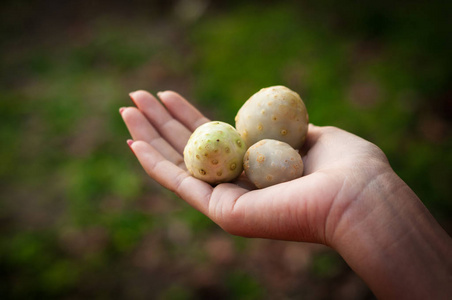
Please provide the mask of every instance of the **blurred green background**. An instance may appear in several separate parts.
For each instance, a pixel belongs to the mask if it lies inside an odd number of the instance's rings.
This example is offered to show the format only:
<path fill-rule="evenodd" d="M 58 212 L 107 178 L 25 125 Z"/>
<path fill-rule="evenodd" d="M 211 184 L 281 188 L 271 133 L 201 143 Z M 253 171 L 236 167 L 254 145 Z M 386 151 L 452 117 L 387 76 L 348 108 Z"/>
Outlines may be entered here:
<path fill-rule="evenodd" d="M 452 25 L 450 21 L 451 1 L 330 1 L 218 1 L 196 0 L 162 1 L 20 1 L 2 1 L 0 8 L 1 54 L 0 110 L 0 293 L 2 299 L 64 298 L 191 299 L 371 299 L 373 295 L 337 254 L 323 246 L 233 237 L 221 231 L 216 225 L 147 177 L 126 145 L 128 134 L 118 112 L 118 107 L 132 105 L 127 93 L 139 88 L 154 92 L 169 89 L 181 92 L 210 118 L 232 123 L 236 112 L 251 95 L 263 87 L 279 84 L 285 85 L 301 94 L 314 124 L 338 126 L 372 141 L 383 149 L 395 170 L 415 191 L 448 232 L 452 233 L 452 150 L 451 127 L 452 105 Z"/>

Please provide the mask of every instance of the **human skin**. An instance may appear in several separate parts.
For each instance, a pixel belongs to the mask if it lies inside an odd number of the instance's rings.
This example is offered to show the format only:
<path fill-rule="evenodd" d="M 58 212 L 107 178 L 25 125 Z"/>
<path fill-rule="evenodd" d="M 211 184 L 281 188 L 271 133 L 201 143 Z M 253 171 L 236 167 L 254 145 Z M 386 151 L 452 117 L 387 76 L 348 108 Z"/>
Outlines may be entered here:
<path fill-rule="evenodd" d="M 137 91 L 129 94 L 137 107 L 122 107 L 120 112 L 132 137 L 128 144 L 149 176 L 204 214 L 229 233 L 245 237 L 254 237 L 325 244 L 338 252 L 355 272 L 362 278 L 377 297 L 383 299 L 445 299 L 452 294 L 452 240 L 433 217 L 412 190 L 395 174 L 383 152 L 375 145 L 350 133 L 334 127 L 321 127 L 310 124 L 306 141 L 301 151 L 304 164 L 304 176 L 295 180 L 256 190 L 243 175 L 233 183 L 224 183 L 212 186 L 189 175 L 185 168 L 182 155 L 184 147 L 192 132 L 200 125 L 210 121 L 185 99 L 175 92 L 167 91 L 157 94 L 160 100 L 145 91 Z"/>

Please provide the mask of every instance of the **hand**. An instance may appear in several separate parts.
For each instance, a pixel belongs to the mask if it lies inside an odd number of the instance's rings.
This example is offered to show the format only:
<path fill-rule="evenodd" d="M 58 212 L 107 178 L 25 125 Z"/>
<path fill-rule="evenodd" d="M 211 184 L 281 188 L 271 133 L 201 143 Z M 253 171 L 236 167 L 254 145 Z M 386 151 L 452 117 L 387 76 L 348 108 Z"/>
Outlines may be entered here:
<path fill-rule="evenodd" d="M 391 170 L 383 153 L 374 145 L 358 137 L 337 128 L 310 125 L 305 146 L 303 150 L 304 176 L 299 179 L 255 191 L 243 175 L 234 183 L 220 184 L 214 187 L 189 175 L 183 161 L 182 152 L 193 130 L 209 120 L 177 93 L 169 91 L 160 93 L 159 97 L 163 105 L 152 95 L 144 91 L 138 91 L 130 95 L 138 108 L 129 107 L 122 110 L 122 115 L 134 141 L 130 146 L 144 168 L 149 175 L 162 185 L 172 191 L 211 219 L 228 232 L 241 236 L 315 242 L 332 246 L 345 214 L 370 183 Z"/>
<path fill-rule="evenodd" d="M 310 124 L 306 143 L 301 151 L 305 168 L 303 177 L 259 190 L 253 189 L 243 174 L 236 182 L 220 184 L 214 187 L 189 175 L 185 168 L 182 152 L 192 132 L 200 125 L 209 120 L 177 93 L 169 91 L 158 93 L 161 102 L 145 91 L 138 91 L 130 94 L 137 107 L 120 108 L 120 112 L 133 139 L 127 142 L 146 172 L 159 183 L 175 193 L 230 233 L 242 236 L 322 243 L 338 251 L 349 265 L 369 286 L 377 297 L 396 299 L 446 299 L 452 292 L 450 282 L 452 278 L 452 241 L 409 187 L 394 173 L 382 151 L 374 145 L 352 134 L 334 127 L 318 127 Z"/>
<path fill-rule="evenodd" d="M 158 93 L 161 102 L 145 91 L 138 91 L 130 94 L 137 107 L 120 108 L 120 112 L 133 139 L 127 142 L 145 170 L 151 177 L 207 216 L 228 232 L 242 236 L 322 243 L 338 251 L 349 265 L 369 286 L 377 297 L 396 299 L 446 299 L 452 292 L 450 282 L 452 278 L 452 241 L 409 187 L 394 173 L 382 151 L 371 143 L 352 134 L 334 127 L 318 127 L 310 124 L 306 141 L 301 151 L 305 168 L 303 177 L 259 190 L 253 189 L 243 174 L 236 182 L 220 184 L 214 187 L 189 175 L 185 168 L 182 152 L 192 132 L 200 125 L 209 120 L 177 93 L 169 91 Z"/>

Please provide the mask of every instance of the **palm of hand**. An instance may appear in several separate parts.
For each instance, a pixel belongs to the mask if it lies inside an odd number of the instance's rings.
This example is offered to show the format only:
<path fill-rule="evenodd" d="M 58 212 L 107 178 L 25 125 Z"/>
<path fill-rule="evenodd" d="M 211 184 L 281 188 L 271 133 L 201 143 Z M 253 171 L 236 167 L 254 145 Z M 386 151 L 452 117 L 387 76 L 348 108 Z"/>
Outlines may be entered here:
<path fill-rule="evenodd" d="M 215 187 L 192 177 L 186 171 L 182 156 L 183 148 L 194 129 L 208 121 L 200 112 L 179 95 L 173 92 L 162 92 L 159 96 L 164 106 L 155 98 L 147 92 L 139 91 L 130 95 L 138 108 L 130 107 L 120 111 L 134 141 L 130 146 L 147 173 L 160 184 L 172 191 L 211 219 L 228 232 L 243 236 L 314 242 L 331 245 L 342 223 L 353 217 L 349 213 L 361 194 L 372 180 L 385 172 L 386 160 L 382 152 L 374 145 L 349 133 L 336 128 L 310 126 L 306 143 L 302 150 L 305 168 L 303 177 L 298 179 L 259 190 L 254 190 L 243 174 L 236 182 L 220 184 Z"/>

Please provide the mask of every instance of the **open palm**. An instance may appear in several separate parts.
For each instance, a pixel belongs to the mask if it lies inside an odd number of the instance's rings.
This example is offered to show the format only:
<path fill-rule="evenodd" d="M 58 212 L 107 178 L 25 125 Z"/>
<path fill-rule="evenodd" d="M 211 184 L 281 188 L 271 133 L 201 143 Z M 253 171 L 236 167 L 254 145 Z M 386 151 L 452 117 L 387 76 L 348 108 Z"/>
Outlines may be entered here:
<path fill-rule="evenodd" d="M 133 139 L 128 143 L 144 169 L 151 177 L 207 216 L 229 233 L 242 236 L 313 242 L 334 246 L 334 241 L 344 234 L 344 229 L 350 219 L 365 218 L 366 210 L 355 209 L 361 195 L 376 178 L 389 170 L 385 155 L 374 145 L 354 135 L 333 127 L 320 127 L 310 124 L 306 142 L 302 150 L 304 167 L 304 177 L 263 189 L 254 189 L 243 174 L 235 183 L 225 183 L 213 186 L 191 176 L 186 170 L 183 159 L 182 152 L 192 132 L 200 125 L 210 121 L 178 93 L 167 91 L 158 94 L 160 101 L 146 91 L 137 91 L 130 95 L 136 107 L 121 108 L 121 114 Z"/>

